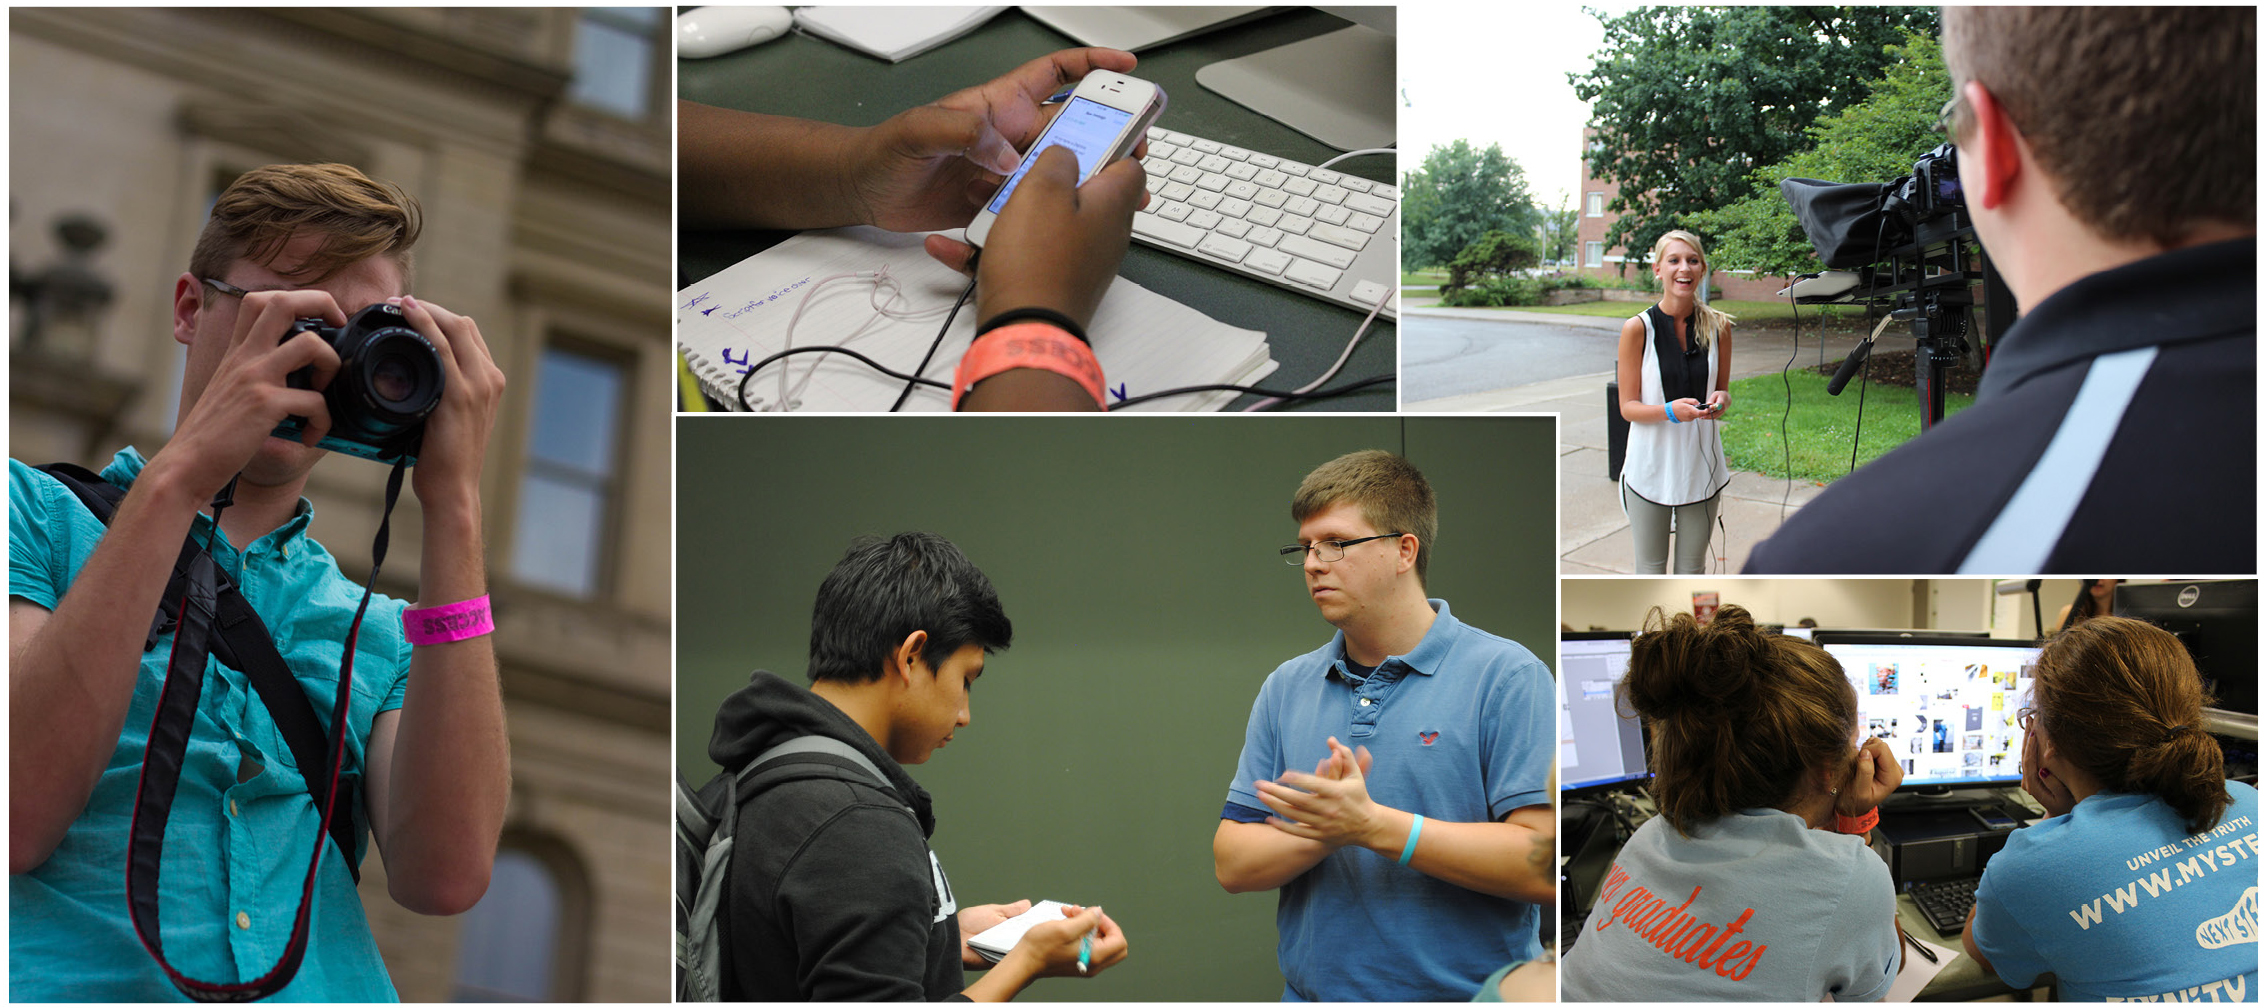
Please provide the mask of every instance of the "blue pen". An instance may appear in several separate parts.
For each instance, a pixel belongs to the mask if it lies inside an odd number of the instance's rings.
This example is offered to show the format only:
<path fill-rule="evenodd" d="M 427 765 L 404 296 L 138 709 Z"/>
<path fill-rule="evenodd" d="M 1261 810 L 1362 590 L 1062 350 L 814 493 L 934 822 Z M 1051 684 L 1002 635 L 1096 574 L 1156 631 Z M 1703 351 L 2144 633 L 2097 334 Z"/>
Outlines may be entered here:
<path fill-rule="evenodd" d="M 1093 934 L 1090 930 L 1081 940 L 1078 962 L 1078 970 L 1081 975 L 1088 974 L 1092 947 Z"/>

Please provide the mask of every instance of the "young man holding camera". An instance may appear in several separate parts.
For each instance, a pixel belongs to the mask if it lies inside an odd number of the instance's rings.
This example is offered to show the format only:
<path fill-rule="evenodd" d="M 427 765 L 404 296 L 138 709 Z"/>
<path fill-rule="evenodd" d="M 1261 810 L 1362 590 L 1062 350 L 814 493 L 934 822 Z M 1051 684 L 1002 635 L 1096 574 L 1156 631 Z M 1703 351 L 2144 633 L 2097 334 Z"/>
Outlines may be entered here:
<path fill-rule="evenodd" d="M 1215 876 L 1230 893 L 1280 889 L 1278 961 L 1287 983 L 1284 1001 L 1467 1000 L 1505 963 L 1537 959 L 1540 908 L 1555 905 L 1554 816 L 1548 782 L 1555 745 L 1549 670 L 1524 647 L 1456 620 L 1444 600 L 1427 599 L 1424 578 L 1437 524 L 1436 500 L 1425 478 L 1402 457 L 1364 450 L 1327 462 L 1305 477 L 1291 504 L 1299 539 L 1281 552 L 1301 565 L 1309 595 L 1338 635 L 1321 649 L 1285 662 L 1268 676 L 1251 711 L 1244 744 L 1214 839 Z"/>
<path fill-rule="evenodd" d="M 989 653 L 1009 646 L 1013 629 L 988 578 L 950 542 L 933 534 L 910 532 L 855 542 L 821 584 L 813 611 L 808 690 L 763 670 L 720 706 L 707 753 L 731 775 L 771 755 L 748 781 L 736 809 L 733 845 L 717 915 L 721 998 L 728 1001 L 1009 1000 L 1040 976 L 1094 975 L 1128 956 L 1125 934 L 1097 907 L 1033 926 L 995 966 L 966 945 L 966 938 L 1029 909 L 1029 903 L 959 907 L 927 839 L 937 825 L 931 797 L 903 768 L 925 762 L 971 720 L 969 695 Z M 815 736 L 849 747 L 865 765 L 829 753 L 791 765 L 772 749 Z M 989 966 L 984 978 L 965 986 L 963 969 Z M 1080 943 L 1091 933 L 1090 954 L 1080 960 Z"/>
<path fill-rule="evenodd" d="M 2247 8 L 1950 7 L 1943 10 L 1943 47 L 1955 87 L 1944 117 L 1958 147 L 1959 176 L 1976 233 L 2024 312 L 2019 322 L 2000 335 L 1973 406 L 1832 486 L 1754 549 L 1747 572 L 2031 574 L 2082 569 L 2251 570 L 2255 546 L 2255 149 L 2255 11 Z"/>
<path fill-rule="evenodd" d="M 310 846 L 328 844 L 308 781 L 329 768 L 302 766 L 244 673 L 211 658 L 189 724 L 157 893 L 130 893 L 127 848 L 154 717 L 176 634 L 152 636 L 152 620 L 186 540 L 194 539 L 249 602 L 327 730 L 344 658 L 353 660 L 336 810 L 375 836 L 392 898 L 416 913 L 460 914 L 485 893 L 510 787 L 507 742 L 487 608 L 479 477 L 504 382 L 473 320 L 407 295 L 420 211 L 407 194 L 345 165 L 276 165 L 245 173 L 218 198 L 173 296 L 175 338 L 188 348 L 175 434 L 153 458 L 126 447 L 101 474 L 127 490 L 107 526 L 55 477 L 10 460 L 11 1000 L 155 1001 L 179 996 L 130 919 L 129 897 L 163 904 L 163 955 L 191 982 L 247 984 L 288 956 Z M 392 303 L 433 348 L 444 386 L 410 476 L 423 521 L 417 604 L 374 596 L 345 654 L 363 592 L 308 533 L 312 510 L 301 495 L 332 419 L 320 389 L 339 372 L 340 356 L 319 332 L 285 333 L 298 318 L 343 328 L 352 312 Z M 364 917 L 349 858 L 326 845 L 297 975 L 274 995 L 285 1000 L 393 1001 L 394 991 Z M 298 443 L 270 435 L 290 416 L 308 418 Z M 233 485 L 216 530 L 207 505 Z M 308 367 L 314 388 L 293 388 L 288 376 Z"/>

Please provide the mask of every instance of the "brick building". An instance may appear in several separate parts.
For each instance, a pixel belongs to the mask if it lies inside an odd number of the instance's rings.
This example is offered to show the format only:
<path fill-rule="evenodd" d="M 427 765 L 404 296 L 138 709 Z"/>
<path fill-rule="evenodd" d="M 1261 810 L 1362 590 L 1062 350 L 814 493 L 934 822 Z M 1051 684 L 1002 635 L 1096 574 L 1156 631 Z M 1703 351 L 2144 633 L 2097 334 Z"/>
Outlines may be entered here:
<path fill-rule="evenodd" d="M 670 349 L 670 30 L 665 9 L 15 9 L 10 15 L 11 277 L 91 276 L 92 324 L 55 327 L 34 347 L 21 338 L 26 304 L 12 294 L 10 455 L 100 466 L 119 445 L 159 448 L 174 425 L 183 352 L 171 337 L 170 296 L 213 196 L 245 168 L 282 161 L 346 161 L 403 186 L 422 201 L 426 227 L 417 251 L 418 294 L 476 319 L 510 383 L 492 440 L 483 492 L 498 654 L 511 736 L 514 789 L 494 879 L 482 904 L 457 918 L 418 917 L 391 901 L 380 857 L 367 858 L 360 891 L 402 999 L 656 1001 L 670 996 Z M 310 480 L 318 534 L 352 576 L 366 571 L 385 471 L 353 459 L 328 459 Z M 380 591 L 413 594 L 419 556 L 416 502 L 404 493 Z M 75 214 L 107 235 L 90 249 L 67 251 L 56 224 Z"/>
<path fill-rule="evenodd" d="M 1633 258 L 1624 246 L 1605 246 L 1606 235 L 1620 214 L 1608 208 L 1619 192 L 1618 182 L 1597 177 L 1584 156 L 1580 183 L 1574 273 L 1605 279 L 1620 278 L 1625 263 L 1627 279 L 1641 281 L 1648 270 L 1649 249 L 1639 250 Z M 1775 299 L 1788 282 L 1783 277 L 1756 277 L 1749 271 L 1717 270 L 1710 273 L 1709 282 L 1716 298 L 1747 300 Z M 1584 154 L 1593 152 L 1600 144 L 1585 126 L 1582 135 Z"/>

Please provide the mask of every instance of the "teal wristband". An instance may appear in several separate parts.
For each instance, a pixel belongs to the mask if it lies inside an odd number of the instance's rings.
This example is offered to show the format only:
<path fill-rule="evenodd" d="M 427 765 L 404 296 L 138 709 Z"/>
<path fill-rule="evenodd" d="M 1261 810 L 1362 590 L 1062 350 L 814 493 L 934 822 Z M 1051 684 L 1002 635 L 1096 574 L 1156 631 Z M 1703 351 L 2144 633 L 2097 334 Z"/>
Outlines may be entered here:
<path fill-rule="evenodd" d="M 1417 844 L 1424 822 L 1424 817 L 1420 814 L 1414 814 L 1410 833 L 1398 861 L 1398 865 L 1405 866 L 1409 864 L 1416 849 Z"/>
<path fill-rule="evenodd" d="M 1671 423 L 1682 423 L 1675 414 L 1671 403 L 1663 405 L 1667 420 Z"/>

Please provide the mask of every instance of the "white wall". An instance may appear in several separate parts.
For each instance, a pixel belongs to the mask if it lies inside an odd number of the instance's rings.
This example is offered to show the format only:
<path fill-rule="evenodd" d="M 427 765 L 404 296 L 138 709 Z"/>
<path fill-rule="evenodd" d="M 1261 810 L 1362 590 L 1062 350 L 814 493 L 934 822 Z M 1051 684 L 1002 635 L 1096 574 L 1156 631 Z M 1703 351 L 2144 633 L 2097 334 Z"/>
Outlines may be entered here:
<path fill-rule="evenodd" d="M 1744 606 L 1761 622 L 1794 625 L 1803 617 L 1813 617 L 1822 627 L 1907 628 L 1922 626 L 1915 617 L 1913 579 L 1711 578 L 1566 578 L 1561 581 L 1562 621 L 1575 629 L 1641 629 L 1647 611 L 1656 604 L 1671 613 L 1691 611 L 1692 592 L 1717 591 L 1723 603 Z"/>

